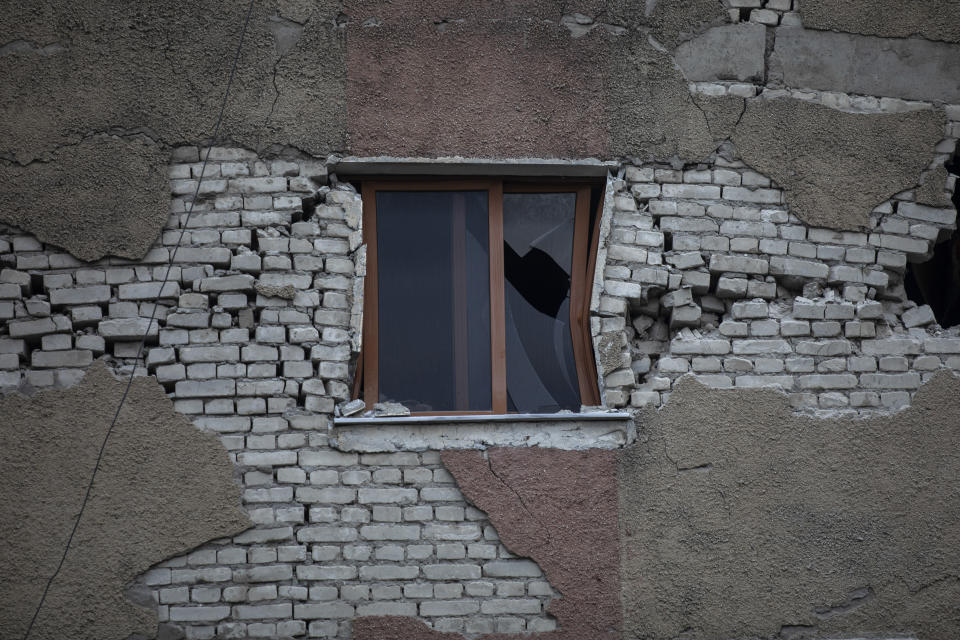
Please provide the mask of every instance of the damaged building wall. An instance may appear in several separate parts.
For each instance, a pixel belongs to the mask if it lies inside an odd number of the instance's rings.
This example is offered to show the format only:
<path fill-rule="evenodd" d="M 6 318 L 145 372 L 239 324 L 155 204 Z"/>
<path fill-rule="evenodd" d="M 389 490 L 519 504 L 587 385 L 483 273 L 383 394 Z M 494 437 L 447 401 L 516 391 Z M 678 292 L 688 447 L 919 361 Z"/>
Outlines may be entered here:
<path fill-rule="evenodd" d="M 175 145 L 205 141 L 212 135 L 247 5 L 225 1 L 132 4 L 107 0 L 77 3 L 51 0 L 27 5 L 4 3 L 0 24 L 6 42 L 0 44 L 0 73 L 11 80 L 0 87 L 0 178 L 4 185 L 0 220 L 19 226 L 87 261 L 110 255 L 141 259 L 156 238 L 168 214 L 163 186 L 158 181 Z M 288 145 L 323 156 L 344 149 L 343 35 L 337 20 L 338 3 L 280 1 L 254 4 L 220 138 L 257 149 Z M 134 193 L 120 192 L 115 185 L 129 185 Z"/>
<path fill-rule="evenodd" d="M 76 385 L 95 359 L 128 374 L 155 303 L 157 315 L 138 374 L 154 377 L 180 412 L 227 447 L 253 529 L 145 559 L 135 589 L 153 600 L 164 637 L 410 637 L 590 635 L 608 623 L 614 637 L 623 605 L 623 637 L 798 637 L 842 634 L 956 636 L 954 540 L 933 534 L 956 521 L 956 490 L 934 468 L 953 469 L 956 462 L 933 441 L 958 420 L 945 404 L 960 366 L 960 335 L 904 296 L 904 273 L 955 229 L 954 178 L 945 168 L 960 136 L 960 98 L 951 97 L 957 46 L 917 10 L 902 12 L 912 37 L 899 43 L 875 26 L 853 26 L 842 5 L 781 0 L 659 2 L 556 3 L 418 3 L 418 9 L 380 2 L 256 4 L 221 144 L 214 146 L 195 202 L 210 108 L 220 97 L 243 8 L 197 3 L 195 7 L 12 6 L 5 19 L 18 39 L 0 48 L 0 63 L 25 82 L 4 85 L 9 147 L 2 150 L 0 216 L 11 225 L 0 230 L 0 390 L 7 393 Z M 614 158 L 619 166 L 608 178 L 591 324 L 606 409 L 629 411 L 631 421 L 511 424 L 434 427 L 336 423 L 355 377 L 365 261 L 357 191 L 337 178 L 334 152 L 406 156 Z M 516 515 L 517 504 L 563 505 L 580 534 L 560 555 L 533 547 L 541 534 Z M 614 533 L 621 550 L 622 581 L 581 584 L 570 573 L 578 553 L 609 564 Z M 720 585 L 735 574 L 738 615 L 726 629 L 700 574 Z M 888 45 L 907 81 L 868 81 L 875 47 Z M 941 519 L 920 499 L 914 522 L 888 505 L 912 504 L 918 477 L 943 506 Z M 107 607 L 142 567 L 111 574 L 95 603 Z M 901 486 L 874 475 L 898 461 L 901 449 L 911 451 L 915 476 L 892 470 Z M 879 552 L 875 541 L 886 530 L 915 531 L 932 522 L 930 535 L 903 536 Z M 809 560 L 817 575 L 776 590 L 785 573 Z M 730 538 L 757 540 L 770 562 L 758 565 Z M 816 462 L 817 494 L 803 473 L 826 447 L 850 454 Z M 717 406 L 725 409 L 723 428 L 699 441 Z M 160 285 L 181 231 L 185 233 L 166 287 Z M 443 454 L 442 448 L 488 449 L 497 444 L 515 450 Z M 587 600 L 604 615 L 584 620 L 575 612 Z M 786 471 L 756 467 L 768 449 Z M 765 442 L 784 423 L 806 430 Z M 909 570 L 898 559 L 928 556 L 935 560 Z M 720 490 L 737 516 L 728 518 L 714 499 Z M 891 559 L 889 575 L 877 569 L 871 554 Z M 104 627 L 128 624 L 104 608 Z M 714 566 L 695 556 L 698 549 L 716 550 Z M 90 82 L 106 87 L 99 98 L 82 92 Z M 873 439 L 852 450 L 864 424 Z M 827 531 L 835 542 L 824 549 L 816 534 Z M 605 449 L 627 445 L 617 463 Z M 831 12 L 835 27 L 810 18 Z M 864 482 L 871 502 L 856 502 Z"/>
<path fill-rule="evenodd" d="M 211 539 L 235 535 L 253 524 L 240 506 L 240 489 L 235 482 L 233 467 L 218 439 L 197 429 L 176 412 L 160 386 L 148 378 L 136 379 L 99 463 L 99 471 L 88 501 L 83 494 L 98 462 L 98 452 L 127 381 L 116 379 L 100 362 L 88 370 L 79 383 L 63 391 L 41 391 L 32 396 L 9 394 L 0 400 L 5 425 L 0 432 L 0 477 L 6 490 L 0 505 L 0 534 L 3 540 L 4 579 L 0 585 L 4 605 L 0 610 L 0 634 L 5 638 L 23 637 L 34 613 L 38 614 L 30 638 L 125 638 L 134 633 L 150 637 L 157 632 L 157 613 L 149 591 L 124 592 L 133 579 L 161 560 L 190 550 Z M 38 613 L 37 608 L 48 579 L 54 574 L 83 501 L 85 507 L 67 556 Z"/>
<path fill-rule="evenodd" d="M 214 148 L 210 179 L 188 223 L 185 212 L 199 156 L 197 148 L 182 148 L 169 170 L 173 213 L 149 263 L 110 259 L 85 264 L 12 230 L 4 236 L 4 273 L 7 314 L 3 382 L 10 389 L 73 384 L 93 357 L 105 356 L 114 368 L 128 371 L 173 245 L 187 225 L 170 282 L 160 299 L 159 330 L 150 336 L 144 373 L 154 376 L 199 428 L 219 434 L 244 482 L 243 501 L 257 528 L 159 565 L 140 580 L 153 591 L 160 619 L 199 639 L 213 634 L 350 637 L 353 618 L 389 618 L 365 629 L 411 629 L 389 616 L 415 617 L 439 632 L 474 634 L 565 631 L 548 613 L 569 586 L 550 577 L 548 565 L 528 560 L 523 545 L 509 544 L 511 521 L 482 495 L 483 482 L 472 475 L 457 488 L 458 458 L 439 459 L 444 435 L 406 440 L 419 450 L 403 452 L 404 438 L 380 439 L 328 431 L 338 403 L 347 401 L 358 340 L 360 284 L 364 270 L 359 197 L 343 182 L 317 188 L 322 172 L 311 158 L 264 160 L 242 149 Z M 794 407 L 827 411 L 886 411 L 909 404 L 917 388 L 938 369 L 959 369 L 960 338 L 935 326 L 927 310 L 902 302 L 899 282 L 906 259 L 926 256 L 941 228 L 951 229 L 953 210 L 918 208 L 906 194 L 871 214 L 872 235 L 808 227 L 783 204 L 784 194 L 764 176 L 721 154 L 708 164 L 677 171 L 666 165 L 625 166 L 622 178 L 609 180 L 593 325 L 608 407 L 642 408 L 665 403 L 685 372 L 712 386 L 778 386 Z M 597 478 L 614 478 L 612 466 Z"/>
<path fill-rule="evenodd" d="M 947 43 L 912 38 L 891 54 L 882 28 L 874 36 L 806 30 L 792 2 L 776 0 L 760 7 L 752 0 L 692 0 L 681 2 L 589 2 L 568 11 L 551 2 L 491 3 L 435 2 L 412 11 L 389 2 L 322 3 L 280 0 L 254 5 L 220 139 L 263 152 L 289 147 L 323 158 L 333 153 L 374 156 L 603 157 L 701 162 L 713 151 L 717 133 L 711 129 L 712 98 L 728 90 L 749 101 L 766 89 L 797 88 L 941 102 L 957 102 L 956 44 L 928 30 L 949 7 L 906 11 L 910 32 Z M 86 260 L 108 255 L 141 258 L 162 225 L 161 193 L 136 162 L 128 167 L 114 160 L 118 146 L 144 144 L 151 167 L 159 170 L 161 156 L 179 144 L 201 143 L 214 131 L 214 106 L 221 96 L 232 61 L 229 54 L 244 22 L 244 7 L 215 1 L 144 7 L 112 2 L 65 3 L 52 0 L 28 7 L 10 6 L 2 17 L 9 39 L 0 49 L 0 63 L 7 78 L 0 101 L 4 116 L 0 174 L 18 211 L 0 210 L 2 218 Z M 105 174 L 97 185 L 135 184 L 140 197 L 73 198 L 65 185 L 90 183 L 91 162 L 102 162 Z M 836 22 L 828 27 L 858 29 L 841 5 L 820 2 L 807 11 L 816 29 L 825 15 Z M 800 189 L 830 191 L 832 173 L 805 165 Z M 759 144 L 781 132 L 772 122 L 741 134 Z M 892 134 L 882 140 L 891 154 L 915 152 L 909 140 Z M 848 130 L 861 140 L 878 133 L 867 121 L 852 119 Z M 67 234 L 41 221 L 54 208 L 76 233 Z M 896 176 L 898 183 L 920 180 L 913 163 L 906 163 Z M 871 193 L 884 190 L 886 176 L 868 177 Z M 102 242 L 109 229 L 123 230 L 118 241 Z M 901 65 L 901 72 L 877 73 L 878 65 Z M 832 124 L 824 117 L 805 124 L 824 127 Z M 780 175 L 798 170 L 788 159 Z"/>

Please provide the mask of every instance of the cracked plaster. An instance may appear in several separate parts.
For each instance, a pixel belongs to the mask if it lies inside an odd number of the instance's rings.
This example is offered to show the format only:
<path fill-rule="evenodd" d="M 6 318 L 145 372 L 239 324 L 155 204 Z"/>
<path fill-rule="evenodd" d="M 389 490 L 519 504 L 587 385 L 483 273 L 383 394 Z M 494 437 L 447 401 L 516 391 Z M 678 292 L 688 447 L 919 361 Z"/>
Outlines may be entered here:
<path fill-rule="evenodd" d="M 155 379 L 136 378 L 106 447 L 94 487 L 62 569 L 51 588 L 30 636 L 32 640 L 125 638 L 134 633 L 152 637 L 157 630 L 156 608 L 143 608 L 124 598 L 123 591 L 137 576 L 159 561 L 189 550 L 209 540 L 242 532 L 252 523 L 240 506 L 240 488 L 233 479 L 234 468 L 216 436 L 200 431 L 177 412 Z M 80 383 L 66 390 L 40 392 L 31 397 L 13 393 L 0 399 L 0 411 L 5 417 L 0 434 L 0 485 L 5 489 L 0 505 L 0 533 L 4 578 L 0 582 L 0 638 L 22 638 L 45 585 L 57 566 L 80 506 L 102 441 L 127 381 L 116 379 L 101 361 L 90 367 Z"/>
<path fill-rule="evenodd" d="M 644 37 L 636 37 L 620 38 L 615 44 L 618 50 L 612 57 L 613 68 L 609 71 L 611 97 L 609 106 L 612 148 L 615 155 L 631 155 L 643 158 L 670 158 L 674 156 L 689 160 L 705 159 L 715 148 L 705 115 L 690 95 L 685 79 L 668 54 L 657 50 Z"/>
<path fill-rule="evenodd" d="M 58 148 L 52 152 L 49 162 L 35 162 L 27 166 L 0 162 L 0 184 L 6 185 L 0 191 L 0 220 L 32 232 L 39 240 L 69 249 L 74 256 L 83 260 L 94 260 L 108 254 L 131 258 L 141 257 L 148 251 L 169 215 L 168 180 L 156 167 L 165 165 L 170 154 L 156 145 L 137 139 L 127 139 L 103 135 L 84 139 L 74 146 Z"/>
<path fill-rule="evenodd" d="M 960 436 L 959 377 L 940 372 L 919 390 L 911 407 L 893 415 L 858 420 L 813 418 L 793 412 L 785 395 L 770 390 L 711 390 L 688 378 L 681 381 L 663 409 L 640 414 L 638 443 L 622 452 L 619 463 L 622 592 L 626 638 L 712 640 L 719 638 L 832 638 L 849 635 L 904 634 L 927 640 L 952 640 L 960 626 L 960 529 L 955 525 L 960 518 Z"/>
<path fill-rule="evenodd" d="M 0 14 L 0 29 L 12 42 L 25 41 L 44 48 L 56 42 L 63 48 L 48 56 L 17 48 L 0 57 L 0 73 L 17 81 L 4 83 L 0 93 L 0 151 L 3 183 L 16 186 L 3 189 L 19 196 L 19 213 L 6 206 L 0 209 L 0 219 L 50 239 L 85 261 L 109 254 L 140 258 L 158 233 L 168 213 L 166 186 L 159 187 L 171 146 L 205 140 L 213 130 L 246 9 L 246 3 L 213 0 L 167 3 L 133 3 L 110 0 L 80 3 L 49 0 L 41 3 L 9 3 Z M 320 156 L 344 147 L 342 37 L 335 21 L 336 2 L 287 1 L 255 4 L 220 137 L 253 149 L 289 145 Z M 150 149 L 125 167 L 126 156 L 110 157 L 110 145 L 84 153 L 84 139 L 98 132 L 140 132 Z M 126 224 L 127 243 L 106 238 L 100 243 L 77 231 L 105 214 L 110 224 L 96 223 L 89 234 L 101 233 L 135 210 L 138 224 Z M 109 184 L 129 184 L 136 194 L 124 197 L 101 197 L 77 188 L 78 184 L 95 186 L 98 179 Z M 275 13 L 279 9 L 303 22 L 300 35 L 294 42 L 289 30 L 277 37 Z M 144 164 L 137 160 L 150 155 L 149 168 L 161 178 L 144 185 Z M 58 210 L 56 218 L 42 212 Z M 90 163 L 90 154 L 103 163 Z"/>
<path fill-rule="evenodd" d="M 651 35 L 659 42 L 669 49 L 675 49 L 677 46 L 712 27 L 726 23 L 730 20 L 722 0 L 660 0 L 656 4 L 650 18 L 651 26 Z"/>

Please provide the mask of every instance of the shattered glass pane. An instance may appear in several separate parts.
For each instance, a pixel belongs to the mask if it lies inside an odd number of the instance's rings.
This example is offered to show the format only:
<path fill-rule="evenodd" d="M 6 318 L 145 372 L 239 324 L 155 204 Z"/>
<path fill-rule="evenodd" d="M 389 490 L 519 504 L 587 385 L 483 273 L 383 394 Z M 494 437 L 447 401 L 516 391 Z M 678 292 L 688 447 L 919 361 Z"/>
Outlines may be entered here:
<path fill-rule="evenodd" d="M 576 193 L 504 193 L 504 251 L 506 326 L 506 354 L 508 410 L 523 412 L 553 412 L 564 409 L 579 410 L 580 399 L 570 322 L 570 291 L 576 199 Z"/>
<path fill-rule="evenodd" d="M 381 191 L 376 193 L 379 321 L 379 401 L 400 402 L 414 412 L 447 411 L 483 411 L 491 409 L 488 198 L 486 191 L 399 192 Z"/>

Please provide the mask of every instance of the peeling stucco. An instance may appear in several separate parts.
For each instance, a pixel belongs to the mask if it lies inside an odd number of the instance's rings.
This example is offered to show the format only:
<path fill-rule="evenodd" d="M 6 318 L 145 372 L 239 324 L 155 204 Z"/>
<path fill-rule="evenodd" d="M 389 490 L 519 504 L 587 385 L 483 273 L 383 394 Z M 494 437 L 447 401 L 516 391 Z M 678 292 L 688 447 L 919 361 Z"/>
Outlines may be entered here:
<path fill-rule="evenodd" d="M 659 0 L 656 4 L 650 18 L 651 26 L 651 35 L 659 42 L 670 49 L 704 31 L 710 27 L 719 25 L 728 21 L 728 16 L 722 0 Z"/>
<path fill-rule="evenodd" d="M 212 0 L 170 3 L 72 2 L 52 1 L 7 6 L 0 17 L 0 30 L 10 42 L 25 41 L 44 48 L 55 42 L 62 48 L 47 56 L 21 48 L 0 57 L 0 74 L 17 81 L 3 83 L 0 93 L 0 156 L 23 167 L 5 169 L 4 185 L 19 197 L 18 206 L 28 212 L 70 210 L 77 223 L 105 215 L 111 223 L 98 225 L 97 232 L 110 228 L 114 220 L 130 214 L 130 198 L 99 197 L 76 187 L 99 179 L 107 183 L 130 184 L 147 208 L 133 243 L 120 243 L 107 238 L 100 247 L 61 236 L 64 248 L 87 260 L 109 254 L 140 258 L 159 231 L 167 205 L 158 206 L 165 189 L 144 185 L 142 155 L 154 160 L 150 167 L 161 183 L 170 145 L 205 141 L 213 131 L 246 12 L 246 3 Z M 255 2 L 220 138 L 251 148 L 291 145 L 314 155 L 344 148 L 344 123 L 342 33 L 336 23 L 336 2 Z M 153 149 L 134 156 L 129 168 L 125 168 L 126 154 L 108 158 L 106 150 L 93 151 L 86 140 L 99 133 L 139 133 Z M 289 31 L 277 33 L 275 14 L 278 8 L 304 22 L 294 42 Z M 21 215 L 23 229 L 49 235 L 57 215 L 42 224 L 35 215 Z M 61 223 L 60 236 L 76 231 L 74 225 Z M 0 220 L 11 221 L 9 207 L 4 207 Z M 104 164 L 89 164 L 93 152 Z"/>
<path fill-rule="evenodd" d="M 233 467 L 217 437 L 194 428 L 185 417 L 174 412 L 173 405 L 154 379 L 136 378 L 104 452 L 94 486 L 62 569 L 53 583 L 30 636 L 32 640 L 61 638 L 82 639 L 125 638 L 136 632 L 152 638 L 157 629 L 156 609 L 134 606 L 122 593 L 132 580 L 154 564 L 216 538 L 239 533 L 252 524 L 240 506 L 240 489 L 233 478 Z M 0 399 L 0 413 L 5 416 L 0 435 L 0 484 L 4 492 L 0 505 L 0 534 L 4 575 L 0 583 L 0 638 L 22 638 L 47 582 L 57 567 L 95 465 L 97 454 L 127 381 L 115 378 L 101 361 L 88 370 L 79 384 L 65 390 L 41 392 L 31 397 L 13 393 Z"/>
<path fill-rule="evenodd" d="M 927 640 L 951 640 L 960 626 L 960 530 L 955 526 L 960 516 L 960 409 L 960 378 L 942 372 L 920 389 L 911 407 L 895 415 L 858 420 L 813 418 L 794 413 L 784 395 L 771 391 L 709 390 L 690 379 L 683 380 L 663 409 L 642 414 L 638 443 L 622 453 L 619 470 L 623 597 L 626 638 L 660 639 L 779 638 L 906 635 Z"/>
<path fill-rule="evenodd" d="M 126 139 L 110 136 L 85 138 L 76 145 L 55 149 L 47 162 L 35 162 L 27 166 L 0 160 L 0 220 L 32 232 L 40 240 L 66 249 L 76 257 L 85 260 L 94 260 L 110 254 L 127 258 L 139 258 L 148 251 L 169 215 L 168 181 L 161 167 L 168 161 L 169 153 L 158 146 L 139 139 Z"/>
<path fill-rule="evenodd" d="M 960 0 L 926 0 L 909 3 L 910 11 L 905 11 L 905 4 L 900 0 L 861 0 L 857 2 L 846 0 L 804 0 L 798 4 L 803 24 L 809 28 L 839 31 L 896 38 L 918 36 L 933 40 L 960 42 L 960 22 L 956 19 L 960 12 Z"/>
<path fill-rule="evenodd" d="M 447 451 L 442 454 L 442 459 L 468 500 L 488 514 L 502 541 L 514 554 L 530 558 L 538 564 L 561 597 L 552 601 L 547 610 L 557 618 L 557 630 L 528 636 L 545 640 L 613 640 L 620 637 L 620 626 L 615 452 L 594 450 L 578 452 L 531 448 L 527 449 L 492 449 L 488 451 Z M 462 636 L 456 634 L 440 634 L 411 618 L 371 617 L 354 621 L 354 640 L 453 640 Z M 508 634 L 483 635 L 484 640 L 504 640 L 515 636 Z"/>
<path fill-rule="evenodd" d="M 669 158 L 676 156 L 690 161 L 703 159 L 715 149 L 705 116 L 691 96 L 685 79 L 668 54 L 657 50 L 642 36 L 621 37 L 614 45 L 617 51 L 611 58 L 613 67 L 608 73 L 610 86 L 609 111 L 612 149 L 615 155 L 628 155 L 644 158 Z"/>
<path fill-rule="evenodd" d="M 732 139 L 744 161 L 782 186 L 791 211 L 809 225 L 840 229 L 856 229 L 867 224 L 871 210 L 895 194 L 917 186 L 921 181 L 921 173 L 933 160 L 933 149 L 944 135 L 945 119 L 940 111 L 926 110 L 892 114 L 864 114 L 843 112 L 806 101 L 779 98 L 750 100 Z"/>

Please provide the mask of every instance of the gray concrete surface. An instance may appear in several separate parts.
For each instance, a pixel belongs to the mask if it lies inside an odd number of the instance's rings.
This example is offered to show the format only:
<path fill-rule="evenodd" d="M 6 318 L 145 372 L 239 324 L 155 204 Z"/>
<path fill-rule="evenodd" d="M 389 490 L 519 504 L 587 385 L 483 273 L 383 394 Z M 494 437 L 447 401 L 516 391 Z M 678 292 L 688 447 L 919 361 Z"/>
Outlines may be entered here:
<path fill-rule="evenodd" d="M 960 527 L 960 429 L 960 378 L 942 372 L 919 391 L 912 407 L 892 416 L 858 420 L 805 418 L 793 412 L 784 395 L 771 391 L 712 391 L 689 379 L 680 385 L 662 410 L 641 415 L 639 443 L 624 452 L 619 466 L 622 593 L 626 638 L 710 640 L 721 638 L 763 638 L 914 637 L 926 640 L 953 640 L 960 625 Z"/>
<path fill-rule="evenodd" d="M 688 81 L 754 81 L 759 82 L 763 80 L 765 62 L 766 30 L 762 25 L 754 23 L 742 23 L 711 28 L 699 36 L 680 45 L 674 53 L 674 57 Z"/>
<path fill-rule="evenodd" d="M 931 40 L 960 42 L 960 21 L 956 20 L 960 12 L 960 0 L 928 0 L 906 3 L 901 0 L 860 0 L 854 3 L 847 0 L 805 0 L 799 3 L 799 11 L 804 25 L 811 29 L 831 30 L 896 38 L 918 36 Z"/>
<path fill-rule="evenodd" d="M 960 101 L 960 45 L 927 41 L 915 38 L 900 40 L 788 27 L 777 29 L 775 48 L 770 60 L 771 76 L 780 78 L 787 87 L 814 89 L 916 100 L 954 102 Z"/>
<path fill-rule="evenodd" d="M 769 100 L 750 100 L 732 139 L 747 164 L 776 181 L 782 188 L 793 213 L 810 225 L 841 229 L 854 229 L 865 225 L 872 209 L 896 193 L 918 186 L 922 172 L 932 160 L 932 150 L 943 135 L 946 120 L 941 112 L 932 110 L 880 115 L 846 113 L 810 102 L 781 98 Z"/>

